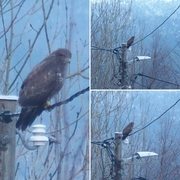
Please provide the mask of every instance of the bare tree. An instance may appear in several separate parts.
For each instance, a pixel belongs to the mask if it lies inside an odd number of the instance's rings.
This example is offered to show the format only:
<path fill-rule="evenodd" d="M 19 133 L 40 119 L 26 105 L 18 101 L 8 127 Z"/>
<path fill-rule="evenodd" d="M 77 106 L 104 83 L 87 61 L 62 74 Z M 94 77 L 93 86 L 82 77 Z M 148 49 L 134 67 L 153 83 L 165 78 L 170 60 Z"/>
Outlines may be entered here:
<path fill-rule="evenodd" d="M 109 49 L 113 49 L 113 48 L 121 46 L 121 42 L 126 42 L 131 35 L 132 29 L 130 25 L 131 23 L 130 17 L 131 15 L 132 2 L 129 2 L 129 4 L 125 9 L 122 5 L 122 1 L 115 0 L 111 1 L 104 0 L 100 3 L 92 4 L 91 27 L 91 40 L 92 44 L 91 59 L 91 80 L 92 88 L 101 89 L 106 88 L 104 89 L 111 88 L 118 88 L 117 83 L 115 76 L 117 75 L 116 72 L 118 71 L 117 67 L 119 64 L 115 57 Z M 126 33 L 128 28 L 130 33 Z"/>

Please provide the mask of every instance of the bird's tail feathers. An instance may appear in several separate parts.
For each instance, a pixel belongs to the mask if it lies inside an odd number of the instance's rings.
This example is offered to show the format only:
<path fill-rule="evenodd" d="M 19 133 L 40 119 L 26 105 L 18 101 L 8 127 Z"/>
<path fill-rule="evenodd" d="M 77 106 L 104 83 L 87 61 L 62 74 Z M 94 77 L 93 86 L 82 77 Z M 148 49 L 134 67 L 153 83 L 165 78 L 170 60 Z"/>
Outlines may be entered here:
<path fill-rule="evenodd" d="M 43 107 L 25 107 L 27 108 L 22 108 L 19 118 L 16 124 L 16 127 L 17 129 L 21 129 L 23 131 L 29 126 L 33 123 L 37 116 L 38 116 L 42 113 L 43 109 Z"/>

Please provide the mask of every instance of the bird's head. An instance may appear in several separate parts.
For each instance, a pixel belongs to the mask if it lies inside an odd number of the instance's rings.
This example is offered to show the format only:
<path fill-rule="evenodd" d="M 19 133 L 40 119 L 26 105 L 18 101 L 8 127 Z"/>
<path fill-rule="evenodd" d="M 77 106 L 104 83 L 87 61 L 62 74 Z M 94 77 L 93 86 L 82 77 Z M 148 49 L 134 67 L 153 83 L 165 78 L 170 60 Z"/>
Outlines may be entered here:
<path fill-rule="evenodd" d="M 59 49 L 54 52 L 55 53 L 55 57 L 56 55 L 59 59 L 60 60 L 61 60 L 63 64 L 71 63 L 70 62 L 70 60 L 72 56 L 71 52 L 67 49 L 65 49 L 61 48 L 63 49 Z"/>

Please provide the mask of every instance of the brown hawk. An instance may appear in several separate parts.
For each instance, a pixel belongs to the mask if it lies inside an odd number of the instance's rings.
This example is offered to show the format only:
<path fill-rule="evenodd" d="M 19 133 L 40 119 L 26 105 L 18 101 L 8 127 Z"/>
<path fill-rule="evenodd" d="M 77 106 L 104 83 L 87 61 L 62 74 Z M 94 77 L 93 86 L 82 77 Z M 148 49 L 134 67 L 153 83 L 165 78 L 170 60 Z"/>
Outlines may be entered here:
<path fill-rule="evenodd" d="M 127 48 L 128 48 L 133 44 L 135 37 L 136 36 L 132 36 L 127 42 Z"/>
<path fill-rule="evenodd" d="M 71 57 L 71 53 L 69 50 L 65 49 L 58 49 L 51 54 L 42 61 L 32 69 L 32 70 L 26 78 L 23 83 L 20 90 L 18 102 L 22 108 L 21 111 L 19 118 L 16 124 L 16 128 L 23 130 L 24 130 L 29 126 L 32 124 L 36 117 L 40 115 L 43 111 L 47 105 L 47 101 L 48 101 L 56 94 L 57 94 L 62 87 L 64 82 L 67 65 L 70 61 Z"/>
<path fill-rule="evenodd" d="M 124 140 L 128 137 L 126 136 L 130 136 L 129 135 L 132 131 L 134 124 L 134 122 L 132 122 L 128 124 L 123 130 L 123 135 L 122 140 Z"/>

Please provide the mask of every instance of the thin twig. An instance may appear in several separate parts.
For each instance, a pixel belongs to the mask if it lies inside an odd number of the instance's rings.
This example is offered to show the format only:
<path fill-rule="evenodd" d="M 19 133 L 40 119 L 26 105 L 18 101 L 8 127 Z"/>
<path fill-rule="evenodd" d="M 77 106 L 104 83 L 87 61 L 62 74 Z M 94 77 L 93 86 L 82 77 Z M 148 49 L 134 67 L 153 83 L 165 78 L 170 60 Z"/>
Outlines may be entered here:
<path fill-rule="evenodd" d="M 40 28 L 37 34 L 36 35 L 36 36 L 29 50 L 29 52 L 25 60 L 18 73 L 9 87 L 8 90 L 9 91 L 12 87 L 16 81 L 20 74 L 26 64 L 28 60 L 31 55 L 32 51 L 39 36 L 42 30 L 45 25 L 44 22 L 43 23 Z M 45 19 L 47 21 L 50 15 L 50 13 L 52 9 L 52 5 L 54 1 L 53 0 L 49 9 L 49 11 Z"/>

